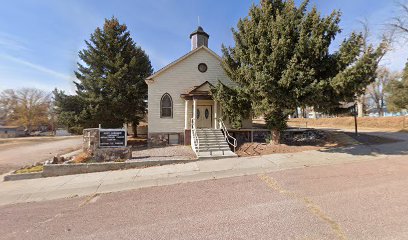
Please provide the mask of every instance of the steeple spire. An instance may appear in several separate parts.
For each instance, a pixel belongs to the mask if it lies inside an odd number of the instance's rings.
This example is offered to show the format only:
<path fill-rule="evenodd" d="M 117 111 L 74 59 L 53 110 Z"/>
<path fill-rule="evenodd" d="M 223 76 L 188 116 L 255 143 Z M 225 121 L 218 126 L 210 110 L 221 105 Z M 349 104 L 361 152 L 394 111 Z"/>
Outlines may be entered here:
<path fill-rule="evenodd" d="M 209 35 L 205 32 L 201 26 L 198 26 L 197 30 L 190 34 L 191 44 L 191 50 L 193 50 L 199 47 L 204 45 L 204 46 L 208 47 L 208 43 Z"/>

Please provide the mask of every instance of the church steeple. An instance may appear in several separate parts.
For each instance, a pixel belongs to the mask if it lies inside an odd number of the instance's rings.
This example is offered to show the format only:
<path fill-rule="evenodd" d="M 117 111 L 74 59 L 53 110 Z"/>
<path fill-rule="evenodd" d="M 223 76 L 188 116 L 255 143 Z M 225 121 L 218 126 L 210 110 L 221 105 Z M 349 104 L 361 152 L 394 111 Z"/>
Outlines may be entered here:
<path fill-rule="evenodd" d="M 209 35 L 205 32 L 201 26 L 200 25 L 197 29 L 197 30 L 190 34 L 191 44 L 191 50 L 193 50 L 199 47 L 204 45 L 204 46 L 208 47 L 208 43 Z"/>

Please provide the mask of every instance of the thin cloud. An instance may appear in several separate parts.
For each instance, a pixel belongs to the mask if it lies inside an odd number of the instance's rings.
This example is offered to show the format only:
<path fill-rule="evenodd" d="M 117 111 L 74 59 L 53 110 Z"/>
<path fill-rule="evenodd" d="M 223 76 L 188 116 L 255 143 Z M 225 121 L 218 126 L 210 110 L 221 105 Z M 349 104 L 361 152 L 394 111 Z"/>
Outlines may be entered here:
<path fill-rule="evenodd" d="M 29 67 L 33 69 L 57 78 L 62 79 L 67 81 L 71 81 L 75 79 L 72 76 L 56 71 L 40 65 L 32 63 L 23 59 L 17 58 L 10 55 L 5 54 L 1 54 L 0 57 L 1 58 Z"/>
<path fill-rule="evenodd" d="M 36 88 L 51 92 L 56 88 L 60 90 L 64 90 L 68 94 L 75 94 L 76 87 L 73 82 L 63 81 L 55 81 L 55 77 L 43 76 L 37 76 L 34 74 L 15 74 L 12 72 L 4 72 L 0 71 L 0 92 L 7 89 L 16 89 L 29 87 Z"/>
<path fill-rule="evenodd" d="M 4 32 L 0 32 L 0 47 L 4 49 L 15 50 L 28 50 L 25 43 L 22 40 L 15 36 Z"/>

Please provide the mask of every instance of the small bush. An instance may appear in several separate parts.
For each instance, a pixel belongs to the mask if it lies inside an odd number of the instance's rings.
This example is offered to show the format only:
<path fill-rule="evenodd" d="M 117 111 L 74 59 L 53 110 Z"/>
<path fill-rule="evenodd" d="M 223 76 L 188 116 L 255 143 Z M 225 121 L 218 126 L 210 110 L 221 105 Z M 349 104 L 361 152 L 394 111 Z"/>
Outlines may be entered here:
<path fill-rule="evenodd" d="M 77 126 L 75 127 L 70 127 L 68 130 L 69 133 L 76 135 L 82 135 L 83 133 L 83 129 L 85 128 Z"/>
<path fill-rule="evenodd" d="M 91 158 L 89 154 L 87 153 L 82 153 L 78 155 L 73 158 L 73 162 L 76 163 L 83 163 L 87 162 Z"/>

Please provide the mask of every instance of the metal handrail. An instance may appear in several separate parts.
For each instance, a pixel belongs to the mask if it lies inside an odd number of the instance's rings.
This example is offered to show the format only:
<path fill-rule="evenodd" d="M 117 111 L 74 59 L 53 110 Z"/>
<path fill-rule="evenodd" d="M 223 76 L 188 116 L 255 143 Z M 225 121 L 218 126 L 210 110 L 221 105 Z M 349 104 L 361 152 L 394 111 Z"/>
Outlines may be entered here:
<path fill-rule="evenodd" d="M 232 137 L 228 132 L 227 128 L 226 128 L 224 123 L 222 119 L 220 118 L 218 119 L 219 125 L 221 130 L 223 130 L 225 140 L 226 140 L 229 145 L 233 146 L 234 150 L 235 153 L 235 151 L 237 146 L 237 142 L 236 138 Z M 233 139 L 233 143 L 229 140 L 232 139 Z"/>
<path fill-rule="evenodd" d="M 195 118 L 191 118 L 191 130 L 192 146 L 194 150 L 198 153 L 200 152 L 200 145 L 199 140 L 196 129 L 196 120 Z"/>

